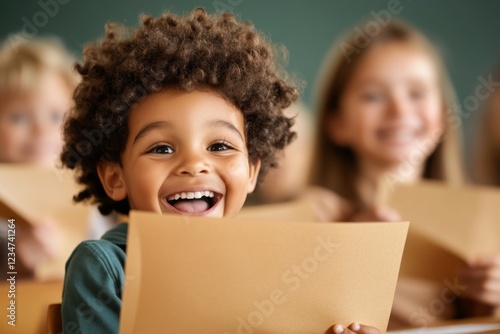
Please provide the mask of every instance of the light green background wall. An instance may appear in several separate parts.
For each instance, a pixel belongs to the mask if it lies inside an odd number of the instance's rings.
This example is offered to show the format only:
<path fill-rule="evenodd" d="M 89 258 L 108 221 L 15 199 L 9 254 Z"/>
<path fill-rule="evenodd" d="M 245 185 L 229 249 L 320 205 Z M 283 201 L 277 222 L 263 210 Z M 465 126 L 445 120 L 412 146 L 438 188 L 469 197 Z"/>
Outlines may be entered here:
<path fill-rule="evenodd" d="M 341 0 L 337 1 L 317 0 L 304 1 L 226 0 L 151 0 L 147 1 L 131 0 L 40 0 L 44 3 L 61 2 L 58 12 L 44 22 L 43 8 L 37 0 L 3 1 L 0 5 L 0 37 L 5 38 L 11 33 L 20 31 L 27 21 L 34 24 L 37 36 L 55 34 L 61 37 L 70 49 L 78 56 L 85 43 L 102 35 L 104 23 L 111 20 L 135 26 L 140 12 L 157 15 L 164 11 L 183 13 L 201 5 L 212 12 L 223 4 L 246 20 L 251 20 L 257 28 L 270 36 L 274 42 L 284 44 L 289 50 L 289 70 L 299 75 L 307 84 L 303 93 L 303 101 L 312 107 L 314 81 L 325 53 L 336 38 L 342 33 L 356 25 L 361 19 L 372 19 L 371 12 L 387 9 L 389 1 L 353 1 Z M 408 21 L 428 34 L 442 50 L 461 104 L 475 94 L 475 88 L 479 83 L 477 76 L 487 77 L 496 63 L 500 61 L 500 1 L 444 0 L 400 0 L 402 11 L 394 16 Z M 478 112 L 474 112 L 472 117 L 464 120 L 467 145 L 471 143 Z"/>

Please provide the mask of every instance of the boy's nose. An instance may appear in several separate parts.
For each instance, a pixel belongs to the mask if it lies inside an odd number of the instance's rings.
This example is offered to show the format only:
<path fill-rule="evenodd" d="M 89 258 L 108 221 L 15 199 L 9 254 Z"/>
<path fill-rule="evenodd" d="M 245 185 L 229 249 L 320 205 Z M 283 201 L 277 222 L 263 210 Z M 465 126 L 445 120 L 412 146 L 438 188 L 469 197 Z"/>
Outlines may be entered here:
<path fill-rule="evenodd" d="M 206 158 L 203 154 L 199 153 L 189 153 L 184 156 L 179 165 L 177 169 L 177 174 L 185 176 L 194 176 L 202 174 L 209 174 L 209 166 L 208 162 Z"/>

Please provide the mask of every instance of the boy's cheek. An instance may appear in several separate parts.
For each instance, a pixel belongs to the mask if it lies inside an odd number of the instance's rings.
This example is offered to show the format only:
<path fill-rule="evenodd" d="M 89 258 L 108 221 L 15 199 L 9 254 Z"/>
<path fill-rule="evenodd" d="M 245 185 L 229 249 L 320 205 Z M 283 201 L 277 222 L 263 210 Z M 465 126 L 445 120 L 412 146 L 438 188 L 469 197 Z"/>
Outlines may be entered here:
<path fill-rule="evenodd" d="M 248 162 L 240 161 L 232 161 L 228 163 L 225 166 L 226 173 L 230 176 L 236 177 L 236 176 L 240 177 L 244 177 L 248 178 Z"/>
<path fill-rule="evenodd" d="M 230 197 L 225 199 L 223 216 L 227 218 L 231 218 L 236 216 L 240 211 L 243 206 L 244 203 L 246 198 L 246 194 L 235 194 L 231 192 L 231 193 Z"/>
<path fill-rule="evenodd" d="M 228 162 L 225 166 L 225 175 L 222 176 L 225 183 L 227 193 L 225 194 L 228 196 L 225 200 L 225 208 L 224 217 L 233 217 L 238 214 L 246 199 L 247 195 L 247 188 L 249 180 L 249 168 L 248 162 L 245 158 L 240 160 Z"/>

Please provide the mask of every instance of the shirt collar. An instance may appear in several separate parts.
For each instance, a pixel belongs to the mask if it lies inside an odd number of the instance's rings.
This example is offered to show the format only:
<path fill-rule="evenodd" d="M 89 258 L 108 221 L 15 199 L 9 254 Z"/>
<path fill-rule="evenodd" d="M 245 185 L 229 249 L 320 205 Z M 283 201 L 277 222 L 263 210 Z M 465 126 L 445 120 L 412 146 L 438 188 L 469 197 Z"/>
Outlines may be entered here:
<path fill-rule="evenodd" d="M 128 224 L 126 223 L 120 223 L 108 231 L 103 235 L 101 239 L 109 241 L 117 245 L 126 245 L 127 240 Z"/>

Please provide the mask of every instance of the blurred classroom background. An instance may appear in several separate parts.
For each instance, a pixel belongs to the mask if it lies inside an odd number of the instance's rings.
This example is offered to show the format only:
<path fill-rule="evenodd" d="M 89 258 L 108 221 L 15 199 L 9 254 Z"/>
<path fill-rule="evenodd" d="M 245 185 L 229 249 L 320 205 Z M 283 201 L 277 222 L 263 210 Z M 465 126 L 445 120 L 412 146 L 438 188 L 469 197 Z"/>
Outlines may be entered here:
<path fill-rule="evenodd" d="M 463 117 L 463 126 L 466 153 L 470 153 L 482 99 L 476 92 L 477 86 L 484 86 L 482 78 L 487 81 L 492 70 L 500 61 L 500 45 L 498 41 L 500 2 L 493 0 L 480 1 L 462 0 L 419 1 L 415 0 L 355 0 L 276 1 L 254 0 L 165 0 L 133 1 L 105 0 L 101 1 L 65 0 L 23 0 L 14 2 L 1 2 L 0 9 L 2 16 L 0 23 L 0 37 L 3 41 L 12 34 L 20 32 L 26 36 L 37 36 L 54 35 L 59 36 L 78 59 L 86 42 L 95 40 L 102 35 L 104 24 L 109 21 L 121 22 L 127 25 L 137 25 L 139 13 L 158 15 L 165 11 L 185 13 L 197 6 L 202 6 L 208 11 L 229 10 L 239 15 L 242 19 L 252 21 L 258 29 L 270 36 L 275 43 L 283 44 L 288 50 L 289 63 L 287 69 L 305 82 L 302 99 L 306 106 L 313 110 L 314 92 L 314 83 L 324 57 L 332 44 L 344 33 L 354 28 L 365 32 L 364 20 L 376 20 L 383 12 L 390 13 L 390 18 L 403 19 L 416 26 L 432 39 L 440 48 L 458 96 L 458 100 L 468 117 Z"/>
<path fill-rule="evenodd" d="M 59 37 L 76 58 L 80 59 L 84 45 L 102 36 L 106 21 L 120 22 L 128 26 L 136 26 L 141 12 L 155 16 L 167 11 L 184 14 L 201 5 L 209 12 L 232 11 L 244 20 L 250 21 L 276 43 L 283 45 L 288 51 L 288 71 L 303 83 L 300 109 L 315 111 L 315 83 L 325 57 L 334 42 L 346 33 L 353 31 L 360 34 L 360 40 L 366 34 L 370 23 L 399 19 L 406 21 L 418 28 L 436 44 L 441 52 L 458 96 L 458 102 L 464 113 L 462 120 L 464 136 L 465 164 L 469 169 L 483 104 L 489 96 L 492 71 L 500 65 L 500 43 L 497 38 L 500 31 L 500 1 L 444 0 L 437 1 L 423 0 L 315 0 L 311 1 L 219 0 L 151 0 L 147 1 L 115 0 L 22 0 L 15 2 L 0 2 L 0 40 L 7 40 L 16 34 L 29 38 L 48 36 Z M 29 299 L 35 291 L 56 291 L 52 296 L 60 297 L 61 282 L 45 282 L 43 288 L 28 280 L 25 287 L 18 289 Z M 304 156 L 308 149 L 298 145 L 295 154 L 307 163 Z M 46 306 L 42 310 L 38 309 L 40 321 L 44 322 Z M 24 315 L 36 312 L 24 307 Z M 293 174 L 297 169 L 297 164 L 292 164 L 294 169 L 289 173 Z M 268 194 L 272 189 L 264 188 Z M 308 133 L 299 129 L 299 133 Z"/>

